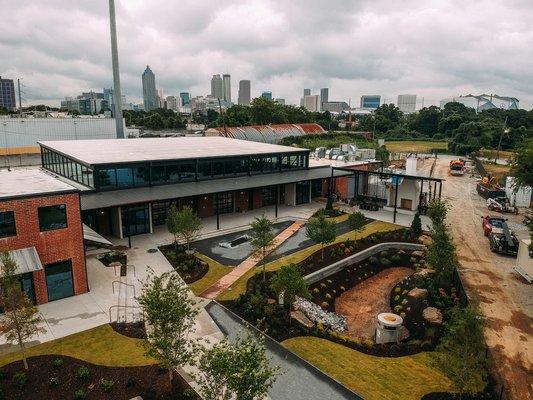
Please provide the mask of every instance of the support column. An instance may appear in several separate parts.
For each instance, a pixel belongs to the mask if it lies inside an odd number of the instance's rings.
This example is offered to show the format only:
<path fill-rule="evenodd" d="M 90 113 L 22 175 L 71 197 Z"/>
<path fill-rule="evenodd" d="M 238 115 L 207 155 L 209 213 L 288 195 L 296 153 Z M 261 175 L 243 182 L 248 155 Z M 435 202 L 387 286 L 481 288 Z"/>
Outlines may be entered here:
<path fill-rule="evenodd" d="M 442 181 L 440 181 L 439 184 L 439 196 L 438 194 L 439 200 L 441 199 L 442 189 Z"/>
<path fill-rule="evenodd" d="M 329 190 L 328 197 L 330 204 L 333 204 L 333 186 L 334 172 L 334 168 L 332 167 L 330 180 L 329 183 Z"/>
<path fill-rule="evenodd" d="M 275 218 L 278 218 L 278 206 L 280 199 L 280 184 L 276 185 L 276 194 L 275 211 Z"/>
<path fill-rule="evenodd" d="M 434 182 L 434 187 L 433 196 L 433 200 L 435 200 L 436 196 L 437 186 L 437 182 Z"/>
<path fill-rule="evenodd" d="M 217 228 L 215 229 L 219 230 L 220 228 L 220 224 L 219 205 L 219 196 L 218 191 L 215 195 L 215 204 L 216 222 Z"/>
<path fill-rule="evenodd" d="M 396 176 L 395 190 L 394 203 L 394 207 L 393 220 L 394 224 L 396 221 L 397 209 L 397 205 L 398 187 L 398 182 L 399 178 L 400 177 Z"/>

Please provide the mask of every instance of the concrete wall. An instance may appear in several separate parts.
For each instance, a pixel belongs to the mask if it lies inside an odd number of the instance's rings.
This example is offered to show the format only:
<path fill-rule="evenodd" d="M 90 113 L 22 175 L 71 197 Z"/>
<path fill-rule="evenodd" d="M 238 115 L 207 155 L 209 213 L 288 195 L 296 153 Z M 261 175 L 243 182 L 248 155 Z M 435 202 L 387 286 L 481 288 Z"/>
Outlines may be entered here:
<path fill-rule="evenodd" d="M 408 210 L 415 211 L 418 209 L 420 193 L 420 184 L 415 180 L 407 179 L 403 179 L 402 183 L 398 186 L 397 207 L 400 208 L 402 203 L 400 199 L 407 199 L 412 201 L 412 205 Z M 388 206 L 392 207 L 394 206 L 395 192 L 395 187 L 393 184 L 388 192 L 389 196 L 387 203 Z"/>

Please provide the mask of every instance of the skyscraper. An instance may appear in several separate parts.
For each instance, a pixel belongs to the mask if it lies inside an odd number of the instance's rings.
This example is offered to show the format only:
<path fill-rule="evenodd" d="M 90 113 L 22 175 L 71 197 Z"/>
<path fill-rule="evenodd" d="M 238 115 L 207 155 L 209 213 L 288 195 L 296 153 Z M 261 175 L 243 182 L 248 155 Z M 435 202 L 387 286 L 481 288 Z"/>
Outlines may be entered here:
<path fill-rule="evenodd" d="M 188 92 L 180 92 L 181 106 L 190 105 L 190 93 Z"/>
<path fill-rule="evenodd" d="M 362 109 L 363 108 L 376 109 L 380 107 L 381 103 L 381 96 L 379 95 L 364 95 L 362 96 L 361 97 L 361 101 L 360 105 Z"/>
<path fill-rule="evenodd" d="M 227 103 L 231 102 L 231 78 L 229 74 L 223 74 L 223 98 Z"/>
<path fill-rule="evenodd" d="M 270 91 L 263 91 L 261 95 L 261 97 L 266 99 L 268 100 L 272 100 L 272 92 Z"/>
<path fill-rule="evenodd" d="M 155 76 L 151 69 L 150 69 L 148 65 L 142 75 L 143 95 L 143 102 L 145 111 L 149 111 L 154 109 L 158 107 L 157 100 L 157 94 L 155 80 Z"/>
<path fill-rule="evenodd" d="M 251 81 L 249 80 L 241 80 L 240 82 L 239 80 L 238 102 L 239 105 L 250 105 L 251 97 Z"/>
<path fill-rule="evenodd" d="M 16 108 L 15 92 L 14 81 L 11 79 L 2 79 L 0 75 L 0 106 L 8 109 L 9 110 L 15 110 Z"/>
<path fill-rule="evenodd" d="M 328 102 L 329 100 L 329 89 L 327 88 L 321 88 L 320 93 L 320 99 L 321 105 L 320 110 L 323 111 L 324 111 L 324 104 Z"/>
<path fill-rule="evenodd" d="M 318 95 L 305 95 L 303 99 L 303 107 L 309 111 L 314 112 L 321 110 L 320 109 L 320 96 Z"/>
<path fill-rule="evenodd" d="M 410 113 L 415 112 L 416 108 L 416 95 L 405 94 L 403 95 L 398 95 L 398 97 L 397 104 L 399 109 L 404 113 Z"/>
<path fill-rule="evenodd" d="M 211 97 L 219 99 L 223 99 L 223 86 L 222 79 L 219 74 L 213 75 L 213 76 L 211 80 Z"/>
<path fill-rule="evenodd" d="M 307 96 L 311 95 L 311 89 L 305 88 L 304 91 L 303 95 L 304 97 Z"/>

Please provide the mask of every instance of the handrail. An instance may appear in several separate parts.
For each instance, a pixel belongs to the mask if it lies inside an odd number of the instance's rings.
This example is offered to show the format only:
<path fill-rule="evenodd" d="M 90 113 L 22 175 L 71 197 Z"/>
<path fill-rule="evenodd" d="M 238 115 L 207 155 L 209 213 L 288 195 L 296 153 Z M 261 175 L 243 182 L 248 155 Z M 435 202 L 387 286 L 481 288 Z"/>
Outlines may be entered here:
<path fill-rule="evenodd" d="M 126 275 L 127 273 L 128 267 L 133 267 L 133 276 L 136 277 L 136 268 L 134 264 L 125 264 L 126 270 Z M 116 265 L 113 266 L 114 270 L 114 274 L 115 276 L 117 275 L 117 271 L 115 270 L 119 267 L 122 268 L 122 263 L 120 266 Z"/>
<path fill-rule="evenodd" d="M 108 311 L 109 315 L 109 319 L 110 323 L 112 322 L 111 313 L 112 309 L 116 308 L 120 309 L 118 310 L 119 312 L 121 307 L 122 308 L 127 309 L 125 308 L 143 309 L 139 306 L 135 306 L 121 305 L 113 305 L 111 306 L 110 306 Z M 118 311 L 117 313 L 117 323 L 118 321 Z M 144 320 L 144 312 L 142 312 L 143 318 Z"/>
<path fill-rule="evenodd" d="M 112 286 L 113 294 L 115 293 L 115 283 L 118 283 L 124 285 L 128 287 L 132 287 L 133 289 L 133 293 L 135 298 L 136 296 L 136 290 L 135 285 L 126 283 L 122 281 L 116 280 L 112 282 Z"/>

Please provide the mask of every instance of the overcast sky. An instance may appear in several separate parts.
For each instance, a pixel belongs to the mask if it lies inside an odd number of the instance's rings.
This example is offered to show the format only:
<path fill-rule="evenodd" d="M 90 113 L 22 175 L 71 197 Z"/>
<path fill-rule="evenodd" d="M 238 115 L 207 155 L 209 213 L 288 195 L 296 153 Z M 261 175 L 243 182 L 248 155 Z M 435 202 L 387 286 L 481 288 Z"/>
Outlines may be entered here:
<path fill-rule="evenodd" d="M 210 77 L 216 73 L 230 73 L 232 77 L 232 97 L 236 101 L 238 79 L 252 79 L 252 97 L 267 89 L 290 103 L 298 103 L 304 87 L 310 87 L 315 94 L 321 87 L 330 87 L 330 100 L 350 100 L 356 106 L 362 94 L 379 94 L 389 102 L 396 102 L 397 94 L 414 93 L 427 104 L 438 104 L 439 99 L 464 94 L 495 93 L 519 98 L 521 107 L 531 109 L 533 101 L 533 0 L 442 1 L 420 0 L 259 0 L 255 1 L 209 0 L 117 0 L 117 22 L 122 88 L 129 101 L 139 102 L 142 97 L 141 74 L 148 63 L 156 75 L 156 85 L 168 95 L 190 90 L 193 96 L 207 94 L 210 89 Z M 112 85 L 108 8 L 107 0 L 0 0 L 2 15 L 0 27 L 0 75 L 9 78 L 22 78 L 25 104 L 45 103 L 58 106 L 60 99 L 92 89 L 99 90 Z"/>

